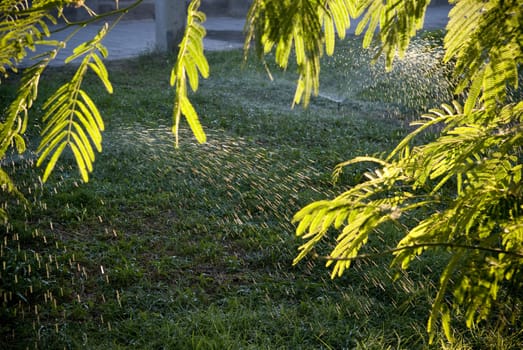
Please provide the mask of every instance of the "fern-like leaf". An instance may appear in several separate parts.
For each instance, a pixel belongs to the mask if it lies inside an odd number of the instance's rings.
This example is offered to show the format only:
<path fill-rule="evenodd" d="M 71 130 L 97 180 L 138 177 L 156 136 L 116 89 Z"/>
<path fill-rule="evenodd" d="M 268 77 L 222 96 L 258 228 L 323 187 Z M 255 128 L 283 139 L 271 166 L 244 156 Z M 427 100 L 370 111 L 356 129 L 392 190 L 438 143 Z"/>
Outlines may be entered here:
<path fill-rule="evenodd" d="M 101 133 L 104 129 L 104 124 L 100 112 L 90 97 L 81 87 L 85 75 L 89 68 L 99 77 L 108 92 L 113 92 L 106 68 L 98 55 L 99 51 L 104 57 L 107 53 L 106 48 L 101 45 L 101 41 L 107 33 L 108 27 L 106 23 L 92 40 L 82 44 L 73 50 L 73 54 L 65 60 L 69 62 L 83 56 L 82 60 L 76 72 L 71 80 L 59 88 L 44 104 L 45 113 L 43 117 L 45 125 L 42 131 L 42 139 L 37 150 L 40 154 L 36 165 L 41 166 L 48 159 L 43 176 L 43 181 L 46 181 L 52 172 L 58 160 L 67 147 L 71 150 L 83 181 L 88 182 L 89 174 L 93 169 L 93 163 L 95 159 L 95 155 L 93 147 L 100 152 L 102 148 L 102 138 Z"/>
<path fill-rule="evenodd" d="M 55 24 L 57 19 L 48 12 L 50 5 L 44 7 L 30 5 L 26 1 L 12 0 L 5 0 L 0 2 L 0 34 L 2 51 L 0 49 L 0 80 L 9 75 L 10 71 L 17 72 L 19 63 L 26 58 L 29 50 L 35 50 L 37 44 L 41 44 L 44 37 L 50 36 L 49 27 L 49 23 Z"/>
<path fill-rule="evenodd" d="M 247 30 L 245 50 L 247 54 L 251 41 L 255 42 L 258 54 L 263 57 L 274 49 L 276 62 L 283 69 L 287 68 L 292 51 L 294 50 L 299 77 L 294 99 L 293 105 L 303 102 L 306 107 L 312 94 L 318 95 L 319 87 L 319 75 L 320 69 L 319 60 L 323 53 L 322 47 L 324 40 L 322 31 L 323 17 L 333 11 L 323 5 L 323 1 L 315 0 L 282 1 L 278 0 L 258 0 L 253 3 L 249 12 L 246 26 Z M 333 49 L 332 40 L 333 29 L 331 22 L 328 43 L 328 50 Z"/>
<path fill-rule="evenodd" d="M 41 75 L 50 61 L 56 57 L 57 51 L 65 45 L 59 41 L 43 39 L 50 35 L 48 23 L 56 23 L 56 19 L 47 12 L 45 8 L 36 7 L 30 9 L 28 3 L 15 0 L 8 0 L 0 3 L 0 36 L 2 40 L 2 50 L 0 50 L 0 80 L 9 75 L 9 70 L 17 73 L 17 66 L 22 60 L 27 58 L 27 49 L 34 50 L 37 45 L 55 47 L 34 58 L 38 61 L 24 70 L 19 88 L 16 97 L 9 106 L 0 123 L 0 159 L 4 156 L 8 148 L 14 144 L 19 153 L 25 152 L 25 142 L 20 135 L 24 133 L 27 125 L 27 113 L 32 106 L 38 95 L 38 87 Z"/>
<path fill-rule="evenodd" d="M 456 102 L 433 110 L 425 116 L 426 120 L 383 161 L 369 157 L 360 157 L 341 164 L 334 172 L 339 173 L 341 167 L 360 162 L 376 162 L 380 168 L 366 173 L 367 180 L 349 189 L 334 199 L 314 202 L 299 211 L 293 219 L 298 223 L 296 234 L 307 240 L 301 247 L 295 263 L 309 253 L 326 234 L 329 227 L 339 229 L 335 247 L 326 258 L 332 269 L 331 277 L 340 276 L 350 265 L 352 260 L 359 257 L 369 237 L 378 233 L 378 228 L 386 222 L 397 222 L 423 208 L 425 219 L 412 226 L 406 225 L 405 236 L 398 241 L 393 253 L 393 265 L 406 269 L 420 255 L 429 249 L 450 248 L 454 250 L 440 279 L 440 284 L 427 326 L 429 333 L 433 335 L 439 320 L 447 337 L 452 338 L 450 319 L 452 307 L 465 305 L 467 326 L 471 327 L 485 318 L 497 297 L 499 285 L 510 278 L 523 258 L 521 253 L 522 241 L 521 183 L 523 166 L 518 162 L 523 141 L 521 122 L 523 115 L 523 102 L 506 106 L 496 114 L 480 108 L 467 115 L 461 106 Z M 436 123 L 444 124 L 442 134 L 436 141 L 416 146 L 409 145 L 413 138 Z M 449 186 L 456 186 L 456 195 L 448 197 Z M 453 292 L 454 298 L 452 304 L 446 297 Z M 485 262 L 496 259 L 495 265 Z"/>
<path fill-rule="evenodd" d="M 194 135 L 198 142 L 202 143 L 206 142 L 206 136 L 193 106 L 188 97 L 187 81 L 194 92 L 198 89 L 199 78 L 199 74 L 206 79 L 209 75 L 209 66 L 203 50 L 203 41 L 206 31 L 202 24 L 205 20 L 205 14 L 199 11 L 200 0 L 192 0 L 188 7 L 187 22 L 185 32 L 181 42 L 176 63 L 171 72 L 170 84 L 176 88 L 173 115 L 174 122 L 173 131 L 177 148 L 179 143 L 178 137 L 179 131 L 179 125 L 182 115 L 185 117 Z"/>
<path fill-rule="evenodd" d="M 518 87 L 518 68 L 523 61 L 523 47 L 521 39 L 521 23 L 523 23 L 523 5 L 517 1 L 509 1 L 503 2 L 493 1 L 459 0 L 449 13 L 448 33 L 445 37 L 445 61 L 456 60 L 455 76 L 461 78 L 455 93 L 459 94 L 469 87 L 469 92 L 465 107 L 465 112 L 470 112 L 473 108 L 482 106 L 488 110 L 494 110 L 506 102 L 508 86 Z"/>
<path fill-rule="evenodd" d="M 358 2 L 359 7 L 357 13 L 362 12 L 363 16 L 355 31 L 357 35 L 364 33 L 363 47 L 369 47 L 379 26 L 380 45 L 377 56 L 384 54 L 386 61 L 386 68 L 391 70 L 394 57 L 397 55 L 402 58 L 408 47 L 411 38 L 415 35 L 418 30 L 422 29 L 426 10 L 430 2 L 429 0 L 401 0 L 386 1 L 364 0 Z"/>
<path fill-rule="evenodd" d="M 336 35 L 342 40 L 351 24 L 351 18 L 362 17 L 355 31 L 359 34 L 365 32 L 363 45 L 368 48 L 379 26 L 382 44 L 380 53 L 384 52 L 387 59 L 387 68 L 391 67 L 393 59 L 397 52 L 401 57 L 405 52 L 411 37 L 415 35 L 416 31 L 422 28 L 425 11 L 429 1 L 409 0 L 382 1 L 366 0 L 357 1 L 345 0 L 300 0 L 296 1 L 286 0 L 255 0 L 249 11 L 246 27 L 245 53 L 250 48 L 251 42 L 255 43 L 256 51 L 261 58 L 274 49 L 276 63 L 283 69 L 287 68 L 292 52 L 294 51 L 299 76 L 292 106 L 302 103 L 306 107 L 312 95 L 317 95 L 319 90 L 320 60 L 325 51 L 329 56 L 334 52 Z"/>
<path fill-rule="evenodd" d="M 347 0 L 330 0 L 325 2 L 324 7 L 320 7 L 320 21 L 322 21 L 325 35 L 325 43 L 326 53 L 331 56 L 334 52 L 336 32 L 339 39 L 344 39 L 347 31 L 350 27 L 351 22 L 351 18 L 356 18 L 359 14 L 353 1 Z"/>

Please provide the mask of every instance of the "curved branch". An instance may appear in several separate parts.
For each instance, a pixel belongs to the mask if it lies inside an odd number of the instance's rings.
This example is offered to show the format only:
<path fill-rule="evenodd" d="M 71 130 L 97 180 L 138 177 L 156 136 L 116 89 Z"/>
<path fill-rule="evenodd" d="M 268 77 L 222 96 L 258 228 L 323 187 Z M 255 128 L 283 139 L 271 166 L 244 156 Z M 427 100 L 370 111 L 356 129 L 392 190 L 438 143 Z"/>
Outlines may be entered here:
<path fill-rule="evenodd" d="M 81 21 L 71 22 L 66 19 L 66 25 L 51 32 L 56 33 L 64 30 L 71 26 L 84 26 L 98 21 L 105 18 L 115 15 L 120 15 L 120 16 L 124 15 L 134 8 L 141 4 L 145 0 L 137 0 L 130 5 L 124 8 L 114 10 L 100 14 L 96 14 L 96 16 L 93 16 L 85 20 Z"/>
<path fill-rule="evenodd" d="M 455 248 L 481 251 L 499 254 L 504 254 L 508 255 L 513 256 L 519 259 L 523 259 L 523 253 L 512 251 L 507 251 L 502 249 L 485 247 L 480 246 L 449 243 L 438 242 L 432 243 L 417 244 L 401 247 L 394 248 L 377 253 L 369 254 L 363 254 L 352 257 L 340 258 L 341 257 L 324 256 L 319 258 L 329 261 L 346 261 L 363 260 L 372 259 L 376 257 L 392 254 L 406 250 L 432 247 Z"/>

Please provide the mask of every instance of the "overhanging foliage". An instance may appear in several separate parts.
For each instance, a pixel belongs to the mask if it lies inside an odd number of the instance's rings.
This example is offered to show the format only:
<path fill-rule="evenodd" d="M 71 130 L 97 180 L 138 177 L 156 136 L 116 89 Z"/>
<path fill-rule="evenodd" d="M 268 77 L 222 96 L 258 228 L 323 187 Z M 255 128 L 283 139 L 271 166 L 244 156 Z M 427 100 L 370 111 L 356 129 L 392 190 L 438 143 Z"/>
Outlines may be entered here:
<path fill-rule="evenodd" d="M 466 95 L 463 103 L 451 102 L 426 114 L 416 130 L 407 136 L 386 159 L 371 157 L 357 158 L 342 164 L 335 170 L 336 175 L 345 166 L 362 161 L 373 161 L 379 168 L 367 173 L 367 180 L 349 189 L 336 198 L 313 203 L 296 213 L 297 234 L 307 240 L 295 262 L 301 260 L 333 228 L 340 231 L 336 245 L 328 257 L 333 277 L 342 274 L 383 223 L 391 222 L 406 230 L 393 252 L 393 265 L 404 268 L 428 250 L 441 249 L 449 252 L 428 323 L 428 330 L 433 334 L 439 318 L 447 336 L 451 339 L 450 312 L 463 307 L 469 328 L 487 318 L 495 303 L 520 287 L 523 281 L 521 266 L 523 251 L 521 163 L 523 101 L 517 93 L 523 57 L 523 4 L 518 0 L 456 0 L 451 12 L 445 40 L 445 60 L 455 62 L 454 76 L 458 82 L 456 93 Z M 352 19 L 362 18 L 355 32 L 363 35 L 363 47 L 377 46 L 379 55 L 384 56 L 386 68 L 390 68 L 395 57 L 404 54 L 412 38 L 421 27 L 429 1 L 401 0 L 388 1 L 374 0 L 255 0 L 248 14 L 246 51 L 253 41 L 260 58 L 274 51 L 276 63 L 285 70 L 292 58 L 296 61 L 298 78 L 293 104 L 308 104 L 312 95 L 319 93 L 320 57 L 334 52 L 336 37 L 343 39 Z M 35 63 L 23 71 L 20 89 L 0 121 L 0 160 L 10 148 L 25 152 L 24 132 L 28 123 L 28 111 L 38 96 L 38 85 L 43 71 L 68 39 L 59 42 L 50 40 L 48 22 L 55 23 L 65 5 L 83 5 L 80 1 L 23 0 L 7 0 L 0 3 L 0 72 L 4 75 L 17 71 L 21 62 L 36 45 L 50 47 Z M 106 56 L 106 50 L 100 43 L 105 31 L 105 27 L 95 39 L 78 47 L 70 60 L 81 57 L 81 62 L 70 82 L 59 88 L 46 104 L 39 165 L 48 160 L 43 176 L 46 180 L 63 151 L 69 146 L 75 158 L 83 180 L 87 182 L 94 158 L 94 150 L 101 150 L 102 117 L 89 97 L 81 88 L 82 80 L 89 68 L 95 72 L 110 93 L 111 87 L 106 69 L 99 55 Z M 177 62 L 172 71 L 171 83 L 176 89 L 173 117 L 175 135 L 182 115 L 186 117 L 198 141 L 205 141 L 205 135 L 187 93 L 187 79 L 193 91 L 197 89 L 199 77 L 208 76 L 209 68 L 203 53 L 204 15 L 198 10 L 199 0 L 193 0 L 189 6 L 188 23 Z M 413 142 L 420 133 L 438 124 L 442 131 L 437 140 L 417 146 Z M 5 191 L 20 196 L 8 175 L 0 169 L 0 180 Z M 5 210 L 0 207 L 0 217 L 6 218 Z"/>
<path fill-rule="evenodd" d="M 339 230 L 335 246 L 327 257 L 327 266 L 333 266 L 332 277 L 341 275 L 359 255 L 360 251 L 384 223 L 392 222 L 405 231 L 405 235 L 391 252 L 395 258 L 391 265 L 406 269 L 412 261 L 427 251 L 436 249 L 448 251 L 446 266 L 441 275 L 438 292 L 434 300 L 427 330 L 434 336 L 437 320 L 441 320 L 446 336 L 451 339 L 451 312 L 463 308 L 467 326 L 472 327 L 482 320 L 486 320 L 497 302 L 519 296 L 508 293 L 522 287 L 523 237 L 523 188 L 521 182 L 521 162 L 523 102 L 518 94 L 509 97 L 507 92 L 517 90 L 523 59 L 523 4 L 518 1 L 490 1 L 460 0 L 452 9 L 445 39 L 446 61 L 455 60 L 454 75 L 459 82 L 455 94 L 467 93 L 464 106 L 457 102 L 442 105 L 442 109 L 432 110 L 417 123 L 417 129 L 409 135 L 384 159 L 368 157 L 358 158 L 339 165 L 334 173 L 336 177 L 346 165 L 364 161 L 373 161 L 379 168 L 366 174 L 367 180 L 349 189 L 334 199 L 311 203 L 296 214 L 293 220 L 298 223 L 297 234 L 307 240 L 294 262 L 302 260 L 332 228 Z M 389 66 L 397 49 L 400 54 L 422 21 L 424 10 L 407 1 L 399 1 L 396 8 L 386 11 L 380 1 L 369 1 L 365 18 L 369 25 L 364 44 L 368 45 L 379 18 L 381 29 L 381 48 Z M 415 146 L 411 143 L 421 132 L 437 125 L 442 129 L 440 136 L 432 142 Z"/>

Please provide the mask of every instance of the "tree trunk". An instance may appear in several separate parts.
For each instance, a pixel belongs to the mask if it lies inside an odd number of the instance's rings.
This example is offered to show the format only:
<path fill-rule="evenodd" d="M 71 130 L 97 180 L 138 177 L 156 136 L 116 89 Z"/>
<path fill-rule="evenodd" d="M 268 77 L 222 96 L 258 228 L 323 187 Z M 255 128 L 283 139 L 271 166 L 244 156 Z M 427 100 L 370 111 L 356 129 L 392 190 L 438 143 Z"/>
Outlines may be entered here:
<path fill-rule="evenodd" d="M 155 14 L 156 36 L 156 46 L 158 50 L 176 52 L 183 36 L 186 22 L 187 7 L 185 0 L 155 0 Z"/>

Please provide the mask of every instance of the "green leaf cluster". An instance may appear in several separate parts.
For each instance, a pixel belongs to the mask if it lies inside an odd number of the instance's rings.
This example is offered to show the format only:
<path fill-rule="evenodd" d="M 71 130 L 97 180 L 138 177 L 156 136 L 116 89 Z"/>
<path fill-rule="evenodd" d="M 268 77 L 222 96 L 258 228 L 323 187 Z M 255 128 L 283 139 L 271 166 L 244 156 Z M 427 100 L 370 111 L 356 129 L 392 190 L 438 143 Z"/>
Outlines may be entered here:
<path fill-rule="evenodd" d="M 245 49 L 246 53 L 254 41 L 258 56 L 263 57 L 274 50 L 276 63 L 282 68 L 287 69 L 293 51 L 299 76 L 293 103 L 308 105 L 311 95 L 317 95 L 319 90 L 320 60 L 324 53 L 331 56 L 334 51 L 336 37 L 344 39 L 353 19 L 360 19 L 355 31 L 357 35 L 364 33 L 363 46 L 366 48 L 370 46 L 379 27 L 379 48 L 377 57 L 383 54 L 386 58 L 386 67 L 390 69 L 394 58 L 398 53 L 401 58 L 405 53 L 411 38 L 422 28 L 425 12 L 430 0 L 403 0 L 385 1 L 363 0 L 285 0 L 255 0 L 248 15 L 247 22 L 247 35 Z"/>
<path fill-rule="evenodd" d="M 206 136 L 200 123 L 197 113 L 188 97 L 187 80 L 193 92 L 198 89 L 199 81 L 199 74 L 206 79 L 209 75 L 209 66 L 203 51 L 203 39 L 206 35 L 206 31 L 202 24 L 206 18 L 204 13 L 199 10 L 200 0 L 192 0 L 188 7 L 187 20 L 184 36 L 179 46 L 177 61 L 171 72 L 170 85 L 176 88 L 173 115 L 174 122 L 173 131 L 176 139 L 175 143 L 177 147 L 179 143 L 178 139 L 179 125 L 182 115 L 185 117 L 192 131 L 198 142 L 202 143 L 206 141 Z"/>
<path fill-rule="evenodd" d="M 27 1 L 13 0 L 0 1 L 0 84 L 13 73 L 18 73 L 18 67 L 23 60 L 27 59 L 28 51 L 34 51 L 37 46 L 49 46 L 55 48 L 33 58 L 37 62 L 24 70 L 18 91 L 15 98 L 2 113 L 0 120 L 0 159 L 3 159 L 10 148 L 14 147 L 18 153 L 23 153 L 26 149 L 26 143 L 22 136 L 26 130 L 28 121 L 28 112 L 37 98 L 39 81 L 42 73 L 49 63 L 56 55 L 59 48 L 63 47 L 63 43 L 46 39 L 50 34 L 48 23 L 56 23 L 56 19 L 49 10 L 56 8 L 60 9 L 67 1 L 36 1 L 30 6 Z M 0 182 L 2 190 L 23 200 L 21 193 L 17 190 L 15 184 L 6 172 L 0 168 Z M 0 218 L 7 220 L 7 214 L 4 209 L 0 209 Z"/>
<path fill-rule="evenodd" d="M 296 214 L 297 234 L 305 239 L 295 263 L 301 260 L 333 229 L 339 232 L 335 246 L 327 258 L 333 276 L 340 276 L 385 223 L 396 224 L 406 232 L 391 252 L 394 266 L 406 269 L 416 259 L 429 250 L 447 251 L 440 258 L 446 259 L 428 323 L 428 331 L 433 334 L 439 321 L 447 335 L 451 339 L 451 311 L 463 308 L 467 326 L 471 327 L 487 318 L 496 302 L 509 294 L 507 284 L 515 291 L 523 285 L 523 275 L 520 267 L 523 257 L 523 191 L 521 180 L 523 102 L 520 96 L 508 93 L 518 89 L 523 57 L 523 3 L 519 0 L 454 0 L 445 40 L 445 60 L 455 62 L 454 76 L 458 83 L 456 94 L 467 96 L 463 103 L 451 102 L 424 115 L 417 128 L 386 157 L 359 157 L 341 164 L 335 170 L 335 176 L 352 163 L 369 162 L 377 164 L 377 168 L 368 172 L 364 181 L 348 189 L 336 198 L 311 203 Z M 343 39 L 353 20 L 360 19 L 355 33 L 363 36 L 363 47 L 375 45 L 390 69 L 396 56 L 402 57 L 415 33 L 421 29 L 429 0 L 254 0 L 247 18 L 245 52 L 253 42 L 257 53 L 262 58 L 273 52 L 277 64 L 285 70 L 294 59 L 299 76 L 293 104 L 308 104 L 312 95 L 319 92 L 320 58 L 334 53 L 336 37 Z M 109 29 L 106 25 L 94 39 L 77 47 L 66 62 L 82 59 L 71 81 L 59 88 L 45 103 L 44 123 L 38 165 L 46 163 L 43 178 L 47 179 L 66 148 L 71 150 L 83 180 L 87 182 L 95 157 L 95 150 L 101 151 L 101 133 L 105 126 L 96 105 L 82 88 L 82 82 L 89 69 L 96 74 L 110 93 L 112 89 L 102 58 L 108 54 L 101 41 Z M 28 123 L 27 113 L 37 97 L 39 80 L 48 63 L 65 43 L 45 40 L 50 34 L 46 21 L 55 22 L 54 10 L 69 4 L 82 4 L 75 0 L 33 0 L 31 4 L 22 0 L 5 0 L 0 3 L 0 73 L 4 76 L 17 70 L 20 64 L 37 45 L 51 46 L 50 50 L 37 58 L 37 62 L 24 71 L 16 98 L 2 114 L 0 122 L 0 160 L 13 145 L 20 153 L 26 150 L 22 136 Z M 176 143 L 181 116 L 185 116 L 197 140 L 204 143 L 205 134 L 189 97 L 188 85 L 196 92 L 200 77 L 208 77 L 209 68 L 203 49 L 205 15 L 199 10 L 200 0 L 192 0 L 188 8 L 187 25 L 169 83 L 176 88 L 173 114 Z M 436 140 L 419 144 L 418 136 L 435 125 L 442 131 Z M 0 168 L 0 182 L 4 190 L 16 194 L 16 188 L 5 172 Z M 5 212 L 0 209 L 0 217 L 5 218 Z"/>
<path fill-rule="evenodd" d="M 369 0 L 359 1 L 359 6 L 362 8 L 363 16 L 356 29 L 356 35 L 363 33 L 365 28 L 366 29 L 363 41 L 363 47 L 369 47 L 376 32 L 379 28 L 380 45 L 377 56 L 383 54 L 386 59 L 386 67 L 390 69 L 395 56 L 403 57 L 407 49 L 411 39 L 423 26 L 423 20 L 425 15 L 426 9 L 430 2 L 429 0 L 397 0 L 384 2 Z"/>
<path fill-rule="evenodd" d="M 102 148 L 102 140 L 101 133 L 104 129 L 104 124 L 98 109 L 90 97 L 81 87 L 83 79 L 89 68 L 98 76 L 109 93 L 112 93 L 112 86 L 108 77 L 108 73 L 102 60 L 98 54 L 99 51 L 103 57 L 107 57 L 107 49 L 100 43 L 107 33 L 108 25 L 106 24 L 92 40 L 80 45 L 73 50 L 73 54 L 66 59 L 66 63 L 83 56 L 82 60 L 72 79 L 60 87 L 44 104 L 45 113 L 43 119 L 45 126 L 41 133 L 42 139 L 37 150 L 40 154 L 37 165 L 42 165 L 49 157 L 43 176 L 43 181 L 46 181 L 66 147 L 72 150 L 83 181 L 88 182 L 88 173 L 92 171 L 95 158 L 93 146 L 100 152 Z"/>
<path fill-rule="evenodd" d="M 507 86 L 518 87 L 518 72 L 523 56 L 523 4 L 519 1 L 482 1 L 462 0 L 456 2 L 449 15 L 448 32 L 445 39 L 446 60 L 456 59 L 455 75 L 461 80 L 456 92 L 460 93 L 469 87 L 467 100 L 465 106 L 466 114 L 476 107 L 493 110 L 504 103 L 507 93 Z"/>
<path fill-rule="evenodd" d="M 254 41 L 258 55 L 262 57 L 275 49 L 275 60 L 281 68 L 286 69 L 292 53 L 294 51 L 299 77 L 293 104 L 299 104 L 303 98 L 304 106 L 308 104 L 312 93 L 317 94 L 319 88 L 320 60 L 325 46 L 329 54 L 333 54 L 336 32 L 342 39 L 350 25 L 350 17 L 357 16 L 357 11 L 352 1 L 340 0 L 325 1 L 315 0 L 282 1 L 272 0 L 258 0 L 253 2 L 247 18 L 247 33 L 245 50 L 247 54 L 251 42 Z M 324 24 L 325 32 L 321 31 Z"/>
<path fill-rule="evenodd" d="M 332 227 L 341 231 L 337 237 L 335 246 L 328 256 L 328 266 L 333 266 L 332 277 L 340 276 L 360 253 L 362 248 L 382 224 L 389 222 L 408 229 L 393 251 L 394 259 L 392 265 L 407 269 L 410 263 L 428 249 L 444 249 L 452 252 L 440 281 L 440 287 L 434 303 L 428 326 L 430 332 L 434 332 L 436 316 L 441 315 L 445 329 L 449 329 L 449 310 L 444 301 L 450 289 L 454 295 L 454 307 L 466 306 L 468 327 L 488 317 L 489 308 L 497 298 L 501 287 L 517 276 L 521 278 L 520 268 L 523 257 L 523 245 L 521 168 L 519 150 L 522 144 L 521 119 L 523 115 L 523 103 L 506 105 L 499 113 L 494 123 L 483 109 L 467 115 L 463 113 L 463 108 L 456 102 L 454 106 L 444 105 L 441 110 L 432 110 L 418 128 L 384 160 L 367 157 L 357 158 L 339 165 L 334 174 L 340 174 L 341 168 L 354 163 L 373 161 L 379 168 L 366 174 L 368 180 L 351 188 L 336 198 L 312 203 L 297 213 L 293 219 L 298 222 L 297 234 L 308 240 L 295 260 L 295 264 L 312 250 Z M 416 135 L 437 123 L 444 124 L 444 130 L 436 141 L 410 148 L 409 143 Z"/>
<path fill-rule="evenodd" d="M 466 94 L 464 105 L 454 101 L 424 115 L 415 128 L 386 158 L 360 157 L 341 164 L 333 171 L 336 178 L 345 166 L 361 162 L 374 162 L 378 167 L 366 173 L 366 180 L 350 188 L 335 198 L 312 203 L 295 214 L 294 221 L 298 224 L 296 234 L 306 240 L 294 262 L 304 258 L 333 229 L 337 230 L 336 244 L 327 257 L 327 266 L 332 266 L 332 277 L 341 276 L 354 259 L 360 258 L 364 247 L 384 223 L 392 223 L 404 231 L 404 236 L 390 252 L 393 256 L 392 266 L 404 269 L 430 249 L 442 251 L 441 258 L 445 262 L 427 326 L 433 336 L 439 321 L 448 339 L 452 338 L 451 313 L 463 310 L 467 327 L 472 327 L 487 319 L 498 302 L 514 296 L 509 293 L 522 287 L 523 238 L 522 131 L 523 103 L 520 95 L 509 96 L 508 90 L 517 91 L 523 59 L 523 3 L 519 1 L 496 1 L 460 0 L 452 9 L 445 39 L 446 60 L 455 62 L 454 74 L 458 81 L 456 94 Z M 399 53 L 404 52 L 408 39 L 421 24 L 427 2 L 398 1 L 394 2 L 368 1 L 362 26 L 368 25 L 363 45 L 368 44 L 379 22 L 382 50 L 390 65 L 396 47 Z M 437 126 L 441 132 L 433 142 L 415 142 L 423 132 Z M 385 9 L 393 3 L 397 4 L 393 11 L 395 18 Z"/>
<path fill-rule="evenodd" d="M 48 65 L 76 32 L 81 29 L 82 24 L 75 25 L 71 35 L 62 41 L 50 40 L 51 25 L 57 25 L 59 19 L 64 26 L 68 26 L 67 21 L 62 15 L 63 6 L 79 3 L 77 1 L 23 0 L 6 0 L 0 2 L 0 83 L 14 84 L 9 80 L 13 75 L 18 84 L 14 98 L 2 104 L 6 106 L 0 113 L 0 160 L 11 157 L 14 152 L 21 153 L 26 152 L 26 130 L 29 123 L 31 109 L 39 96 L 39 84 Z M 81 86 L 85 74 L 90 69 L 100 78 L 108 91 L 112 91 L 107 71 L 98 52 L 105 58 L 108 52 L 100 43 L 108 29 L 106 24 L 94 39 L 77 47 L 70 57 L 66 59 L 66 64 L 78 58 L 81 62 L 72 79 L 57 90 L 44 105 L 42 137 L 38 151 L 41 152 L 38 164 L 42 164 L 49 158 L 43 177 L 47 179 L 61 154 L 68 147 L 72 150 L 85 182 L 94 160 L 94 148 L 101 150 L 101 131 L 104 125 L 99 112 L 91 99 Z M 22 230 L 11 221 L 7 211 L 8 204 L 17 202 L 22 210 L 30 211 L 31 207 L 17 187 L 16 181 L 0 166 L 0 196 L 3 200 L 0 209 L 2 240 L 0 247 L 3 262 L 1 275 L 2 315 L 6 322 L 21 317 L 28 308 L 34 311 L 38 323 L 38 311 L 47 308 L 57 310 L 57 300 L 50 289 L 50 279 L 54 279 L 59 274 L 46 261 L 43 265 L 39 254 L 40 238 L 47 244 L 45 236 L 39 236 L 37 230 L 31 237 L 27 246 L 23 247 L 19 239 Z M 23 192 L 31 192 L 31 188 L 25 188 Z M 44 267 L 44 274 L 36 272 Z M 43 53 L 34 54 L 37 49 Z M 56 287 L 63 292 L 62 286 Z"/>
<path fill-rule="evenodd" d="M 44 39 L 50 35 L 48 23 L 56 24 L 56 18 L 50 13 L 50 9 L 59 8 L 67 1 L 36 1 L 30 6 L 27 1 L 13 0 L 5 0 L 0 3 L 0 46 L 2 49 L 0 52 L 0 81 L 8 76 L 10 71 L 17 72 L 19 63 L 28 55 L 28 50 L 34 51 L 37 45 L 48 44 L 57 44 Z"/>
<path fill-rule="evenodd" d="M 25 142 L 22 136 L 26 130 L 29 110 L 38 96 L 38 87 L 42 73 L 56 56 L 58 51 L 88 22 L 93 22 L 101 19 L 105 16 L 95 14 L 87 8 L 92 17 L 85 22 L 71 23 L 63 16 L 63 6 L 84 6 L 82 2 L 70 0 L 55 1 L 51 0 L 37 0 L 30 2 L 17 0 L 11 0 L 0 3 L 0 73 L 6 77 L 12 72 L 16 73 L 20 64 L 29 60 L 28 51 L 33 51 L 38 47 L 50 47 L 47 51 L 30 59 L 37 62 L 23 70 L 20 86 L 16 96 L 0 121 L 0 158 L 4 157 L 7 150 L 14 145 L 20 154 L 25 151 Z M 109 54 L 101 42 L 111 29 L 106 23 L 95 38 L 78 46 L 64 63 L 81 60 L 77 69 L 71 80 L 59 88 L 44 104 L 44 109 L 42 139 L 38 148 L 39 156 L 38 165 L 45 165 L 43 180 L 47 180 L 65 150 L 69 148 L 75 158 L 82 180 L 88 181 L 95 157 L 95 150 L 101 152 L 104 123 L 101 114 L 93 101 L 82 87 L 82 81 L 89 70 L 96 74 L 108 92 L 112 94 L 112 87 L 103 60 Z M 185 116 L 198 142 L 205 142 L 206 137 L 195 110 L 188 97 L 187 80 L 193 91 L 198 89 L 199 74 L 207 78 L 209 74 L 209 67 L 203 52 L 203 39 L 206 33 L 202 24 L 205 20 L 205 16 L 199 9 L 200 1 L 195 0 L 189 4 L 186 29 L 180 48 L 177 61 L 172 71 L 170 84 L 176 88 L 173 114 L 174 122 L 173 130 L 178 146 L 178 132 L 181 115 Z M 46 40 L 51 34 L 47 22 L 56 24 L 59 17 L 65 22 L 65 26 L 71 26 L 75 28 L 71 35 L 63 41 Z M 110 12 L 124 14 L 130 9 L 137 6 L 142 0 L 137 0 L 127 8 Z M 9 179 L 9 186 L 15 188 Z M 120 20 L 116 19 L 113 26 Z"/>

